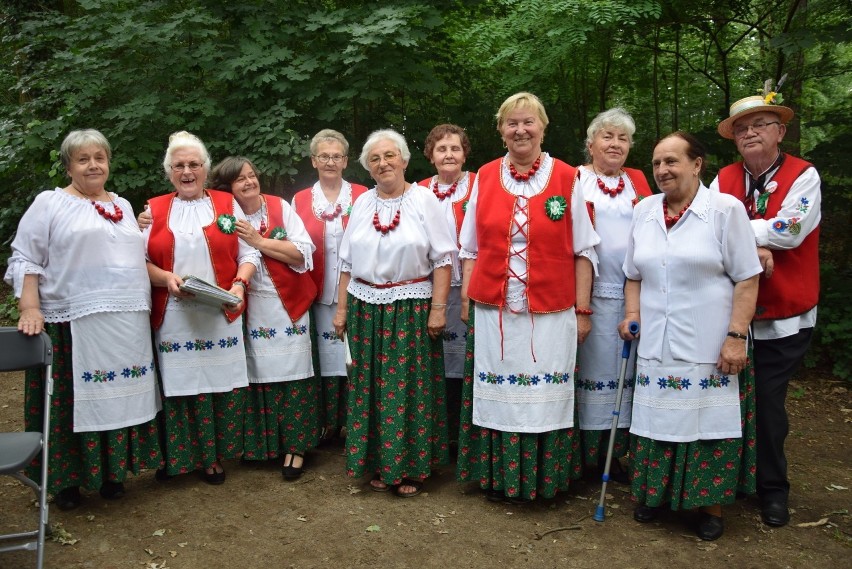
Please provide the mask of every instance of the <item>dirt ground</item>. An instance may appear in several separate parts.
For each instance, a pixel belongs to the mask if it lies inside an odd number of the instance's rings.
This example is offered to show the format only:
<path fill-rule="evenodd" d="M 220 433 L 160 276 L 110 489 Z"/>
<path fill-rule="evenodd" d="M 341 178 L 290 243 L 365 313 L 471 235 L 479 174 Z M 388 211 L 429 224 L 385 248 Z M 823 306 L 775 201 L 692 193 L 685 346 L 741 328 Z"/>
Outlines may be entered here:
<path fill-rule="evenodd" d="M 726 533 L 718 542 L 699 542 L 692 531 L 693 514 L 668 512 L 656 523 L 641 525 L 633 521 L 628 487 L 611 483 L 604 524 L 592 520 L 600 489 L 599 481 L 580 481 L 570 492 L 526 505 L 496 504 L 486 501 L 475 485 L 455 483 L 453 467 L 445 467 L 427 482 L 426 492 L 409 500 L 370 491 L 365 481 L 346 477 L 341 444 L 323 447 L 307 455 L 307 473 L 296 483 L 283 482 L 277 464 L 250 466 L 226 462 L 227 480 L 223 486 L 209 486 L 192 474 L 159 484 L 150 471 L 128 481 L 126 497 L 113 503 L 102 500 L 96 493 L 88 493 L 81 508 L 67 513 L 51 508 L 51 522 L 68 543 L 53 541 L 47 544 L 46 568 L 137 568 L 155 569 L 367 567 L 398 568 L 490 568 L 506 565 L 535 568 L 649 568 L 690 566 L 748 568 L 849 568 L 852 557 L 852 457 L 852 391 L 849 383 L 812 376 L 793 385 L 790 398 L 791 432 L 788 443 L 790 465 L 792 522 L 779 530 L 762 525 L 755 499 L 745 499 L 725 508 Z M 35 521 L 31 492 L 10 478 L 0 480 L 0 532 L 16 531 Z M 21 374 L 0 374 L 0 430 L 21 430 L 23 384 Z M 34 553 L 0 553 L 0 568 L 34 567 Z"/>

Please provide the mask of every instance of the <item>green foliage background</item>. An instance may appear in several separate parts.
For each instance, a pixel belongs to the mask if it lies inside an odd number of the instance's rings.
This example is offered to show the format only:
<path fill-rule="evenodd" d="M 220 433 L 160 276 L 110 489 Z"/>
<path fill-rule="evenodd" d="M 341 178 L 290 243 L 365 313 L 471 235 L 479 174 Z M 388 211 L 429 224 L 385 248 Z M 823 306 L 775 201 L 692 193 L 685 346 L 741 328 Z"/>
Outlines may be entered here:
<path fill-rule="evenodd" d="M 781 93 L 798 116 L 788 131 L 784 149 L 815 162 L 823 180 L 823 286 L 818 334 L 811 360 L 841 377 L 852 378 L 852 324 L 848 306 L 852 195 L 846 162 L 852 149 L 852 8 L 847 0 L 470 0 L 437 3 L 401 0 L 381 2 L 315 0 L 223 2 L 219 0 L 3 0 L 0 4 L 0 109 L 0 182 L 6 190 L 0 214 L 0 238 L 7 248 L 20 216 L 38 191 L 66 183 L 57 152 L 62 139 L 71 129 L 92 127 L 104 132 L 114 149 L 110 186 L 138 207 L 147 197 L 170 190 L 162 170 L 162 155 L 170 132 L 189 129 L 206 141 L 215 161 L 233 153 L 251 157 L 263 172 L 264 189 L 286 196 L 314 181 L 306 145 L 320 128 L 333 127 L 349 137 L 354 158 L 370 131 L 391 126 L 405 135 L 413 151 L 408 177 L 415 181 L 432 173 L 419 148 L 432 125 L 450 121 L 466 127 L 474 148 L 467 165 L 472 169 L 503 153 L 493 116 L 504 97 L 523 89 L 541 96 L 551 120 L 544 147 L 572 164 L 581 164 L 586 125 L 599 111 L 620 104 L 637 119 L 637 136 L 627 165 L 648 169 L 654 141 L 675 129 L 686 129 L 703 139 L 711 151 L 707 183 L 720 167 L 737 159 L 734 145 L 716 135 L 715 127 L 734 100 L 759 92 L 765 80 L 789 75 Z M 368 184 L 366 174 L 353 158 L 345 177 Z"/>

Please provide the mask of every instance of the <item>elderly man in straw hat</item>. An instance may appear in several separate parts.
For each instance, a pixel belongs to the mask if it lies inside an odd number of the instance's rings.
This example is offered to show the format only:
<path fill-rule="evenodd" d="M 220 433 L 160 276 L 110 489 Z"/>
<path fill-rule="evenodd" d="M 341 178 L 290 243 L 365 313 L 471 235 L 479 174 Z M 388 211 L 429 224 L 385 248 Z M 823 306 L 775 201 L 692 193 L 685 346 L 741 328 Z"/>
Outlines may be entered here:
<path fill-rule="evenodd" d="M 757 490 L 761 503 L 762 520 L 768 525 L 778 527 L 789 523 L 787 464 L 783 446 L 789 429 L 785 405 L 788 382 L 801 362 L 810 342 L 816 319 L 819 285 L 818 239 L 820 218 L 820 178 L 812 164 L 778 150 L 788 123 L 795 115 L 789 107 L 774 104 L 777 94 L 769 91 L 765 96 L 746 97 L 730 106 L 730 116 L 717 125 L 721 137 L 733 140 L 743 160 L 722 169 L 710 187 L 741 199 L 749 215 L 764 272 L 760 281 L 756 312 L 752 325 L 757 404 Z M 731 330 L 729 334 L 746 341 L 746 330 Z"/>

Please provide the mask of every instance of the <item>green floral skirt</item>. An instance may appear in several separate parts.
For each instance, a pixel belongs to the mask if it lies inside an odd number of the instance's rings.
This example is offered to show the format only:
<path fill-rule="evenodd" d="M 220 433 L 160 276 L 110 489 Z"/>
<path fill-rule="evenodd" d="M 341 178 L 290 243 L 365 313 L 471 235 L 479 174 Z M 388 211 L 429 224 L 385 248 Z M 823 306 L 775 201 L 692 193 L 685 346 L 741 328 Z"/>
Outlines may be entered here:
<path fill-rule="evenodd" d="M 45 329 L 52 341 L 54 353 L 53 360 L 54 393 L 51 414 L 50 455 L 48 481 L 48 490 L 53 494 L 65 488 L 79 486 L 92 490 L 99 489 L 104 482 L 124 482 L 128 473 L 138 474 L 142 470 L 160 468 L 162 461 L 156 419 L 131 427 L 105 431 L 74 433 L 73 428 L 74 405 L 71 332 L 69 323 L 47 323 Z M 25 372 L 25 431 L 42 431 L 44 384 L 39 370 Z M 27 474 L 38 481 L 40 458 L 36 457 Z"/>
<path fill-rule="evenodd" d="M 219 393 L 209 393 L 187 396 L 166 397 L 163 402 L 166 438 L 165 449 L 167 474 L 172 475 L 183 474 L 194 470 L 211 468 L 215 462 L 240 457 L 243 453 L 243 444 L 244 412 L 247 388 L 239 388 Z"/>
<path fill-rule="evenodd" d="M 319 380 L 315 376 L 303 379 L 276 383 L 250 384 L 247 389 L 245 415 L 244 458 L 248 460 L 263 460 L 281 457 L 289 453 L 304 454 L 308 449 L 316 447 L 319 441 L 318 412 L 319 390 Z"/>
<path fill-rule="evenodd" d="M 605 460 L 608 447 L 610 429 L 606 430 L 580 430 L 582 453 L 585 467 L 597 467 L 600 461 Z M 621 458 L 626 456 L 629 448 L 630 439 L 629 428 L 618 428 L 616 432 L 615 440 L 613 448 L 613 458 Z"/>
<path fill-rule="evenodd" d="M 458 454 L 456 473 L 458 481 L 478 481 L 481 489 L 501 491 L 513 498 L 532 500 L 537 497 L 551 498 L 559 491 L 567 490 L 571 481 L 581 478 L 583 468 L 579 432 L 577 428 L 563 429 L 542 433 L 528 433 L 506 432 L 479 427 L 472 424 L 473 404 L 473 383 L 474 309 L 471 305 L 469 322 L 462 393 Z M 574 423 L 578 424 L 577 409 L 575 404 Z"/>
<path fill-rule="evenodd" d="M 404 299 L 388 304 L 370 304 L 349 295 L 347 325 L 353 364 L 349 374 L 346 451 L 348 475 L 355 477 L 378 473 L 382 481 L 390 485 L 399 484 L 403 478 L 422 480 L 429 476 L 433 465 L 447 463 L 449 459 L 447 435 L 443 352 L 442 340 L 432 341 L 426 332 L 430 303 L 429 299 Z"/>
<path fill-rule="evenodd" d="M 756 491 L 756 434 L 755 411 L 755 380 L 751 350 L 749 350 L 748 363 L 740 376 L 740 406 L 743 437 L 734 439 L 701 440 L 685 443 L 678 443 L 654 440 L 646 437 L 631 436 L 631 494 L 640 504 L 655 507 L 669 503 L 672 510 L 690 509 L 698 507 L 734 503 L 737 492 L 752 494 Z"/>

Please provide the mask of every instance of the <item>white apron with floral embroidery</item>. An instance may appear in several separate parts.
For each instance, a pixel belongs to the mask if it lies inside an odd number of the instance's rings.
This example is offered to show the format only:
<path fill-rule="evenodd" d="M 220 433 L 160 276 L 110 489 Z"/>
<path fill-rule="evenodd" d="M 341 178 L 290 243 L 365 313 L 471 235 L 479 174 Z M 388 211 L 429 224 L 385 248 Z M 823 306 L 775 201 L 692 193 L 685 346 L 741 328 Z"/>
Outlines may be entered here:
<path fill-rule="evenodd" d="M 162 326 L 155 333 L 155 347 L 157 351 L 164 392 L 167 397 L 196 395 L 202 393 L 223 392 L 248 385 L 246 360 L 241 317 L 230 323 L 226 319 L 221 308 L 200 303 L 190 299 L 179 299 L 170 295 Z"/>
<path fill-rule="evenodd" d="M 74 432 L 106 431 L 138 425 L 153 419 L 161 407 L 152 350 L 147 331 L 150 330 L 148 311 L 102 312 L 71 320 L 74 405 Z M 104 346 L 112 346 L 109 351 L 104 351 Z M 136 332 L 145 330 L 141 338 Z"/>
<path fill-rule="evenodd" d="M 315 303 L 312 307 L 312 315 L 317 331 L 317 343 L 320 369 L 322 377 L 343 377 L 347 375 L 345 360 L 344 344 L 336 333 L 332 322 L 338 306 L 336 302 L 329 305 Z"/>
<path fill-rule="evenodd" d="M 247 329 L 246 342 L 246 352 L 248 363 L 248 375 L 250 383 L 272 383 L 297 380 L 313 376 L 312 348 L 310 334 L 310 310 L 294 323 L 290 318 L 274 288 L 270 290 L 255 290 L 253 286 L 249 293 L 248 308 L 246 314 Z"/>
<path fill-rule="evenodd" d="M 501 332 L 500 314 L 497 308 L 476 303 L 473 391 L 473 423 L 478 426 L 508 432 L 538 433 L 574 427 L 574 374 L 576 350 L 576 317 L 573 310 L 546 314 L 514 313 L 504 309 L 502 316 L 502 339 Z"/>
<path fill-rule="evenodd" d="M 665 337 L 663 344 L 663 361 L 638 358 L 630 433 L 656 440 L 672 442 L 687 442 L 742 437 L 740 410 L 739 383 L 736 375 L 724 375 L 712 364 L 693 364 L 672 358 L 668 341 Z"/>

